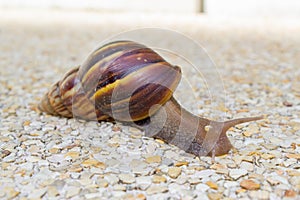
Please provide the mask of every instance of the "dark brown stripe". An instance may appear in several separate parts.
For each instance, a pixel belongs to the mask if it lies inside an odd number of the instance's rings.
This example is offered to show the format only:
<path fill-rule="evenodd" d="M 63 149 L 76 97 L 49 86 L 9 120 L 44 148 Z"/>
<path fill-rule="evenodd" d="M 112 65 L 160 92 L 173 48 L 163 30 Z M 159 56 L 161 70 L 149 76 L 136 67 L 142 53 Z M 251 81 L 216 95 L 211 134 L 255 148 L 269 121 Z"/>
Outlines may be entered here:
<path fill-rule="evenodd" d="M 90 94 L 89 92 L 94 90 L 96 87 L 100 88 L 108 84 L 112 83 L 116 80 L 120 79 L 135 70 L 139 68 L 143 67 L 148 63 L 161 62 L 165 60 L 155 52 L 149 48 L 141 44 L 129 41 L 120 41 L 118 42 L 114 42 L 101 48 L 93 53 L 96 62 L 89 62 L 86 66 L 84 70 L 80 70 L 79 74 L 85 71 L 85 74 L 79 75 L 80 78 L 83 82 L 83 86 L 84 90 L 88 93 L 88 96 L 92 96 L 92 91 Z M 86 69 L 89 68 L 89 70 Z"/>
<path fill-rule="evenodd" d="M 136 49 L 145 48 L 145 46 L 131 41 L 114 41 L 116 42 L 112 42 L 100 47 L 91 54 L 84 63 L 80 69 L 79 74 L 80 79 L 82 80 L 83 76 L 89 71 L 91 67 L 95 65 L 99 60 L 103 60 L 104 59 L 108 56 L 113 54 L 117 52 L 123 51 L 127 51 L 131 49 Z"/>
<path fill-rule="evenodd" d="M 150 64 L 160 62 L 164 62 L 163 58 L 161 57 L 156 53 L 149 49 L 137 49 L 126 53 L 119 57 L 107 67 L 103 74 L 98 81 L 97 90 L 122 78 L 133 72 Z"/>
<path fill-rule="evenodd" d="M 98 120 L 98 118 L 105 119 L 109 117 L 104 115 L 103 114 L 100 110 L 96 111 L 95 108 L 94 104 L 88 99 L 87 99 L 85 94 L 77 84 L 79 84 L 80 83 L 77 76 L 78 68 L 77 68 L 68 72 L 60 82 L 60 95 L 56 95 L 62 97 L 62 102 L 63 102 L 62 106 L 56 108 L 56 111 L 61 114 L 65 113 L 65 110 L 68 110 L 70 114 L 74 117 L 76 117 L 88 120 Z"/>
<path fill-rule="evenodd" d="M 58 85 L 59 85 L 58 83 L 54 85 L 48 95 L 49 103 L 53 109 L 53 110 L 55 113 L 55 115 L 59 115 L 67 117 L 71 117 L 72 116 L 70 112 L 63 104 L 63 100 L 62 100 L 60 95 L 59 93 L 59 89 Z"/>
<path fill-rule="evenodd" d="M 76 79 L 78 78 L 77 76 L 78 68 L 75 69 L 71 70 L 64 76 L 64 78 L 60 81 L 59 85 L 60 89 L 60 95 L 64 97 L 64 96 L 67 92 L 72 90 L 72 87 L 73 89 L 76 83 Z"/>
<path fill-rule="evenodd" d="M 102 90 L 97 91 L 97 95 L 95 98 L 96 107 L 100 109 L 105 113 L 111 116 L 113 111 L 118 116 L 112 116 L 118 118 L 118 120 L 124 121 L 131 120 L 122 115 L 123 111 L 128 109 L 128 101 L 130 101 L 129 105 L 131 117 L 134 119 L 140 119 L 147 116 L 149 110 L 153 105 L 158 104 L 164 104 L 172 95 L 172 93 L 176 88 L 180 80 L 181 73 L 179 68 L 174 68 L 165 62 L 163 63 L 157 63 L 150 65 L 145 69 L 141 69 L 129 75 L 125 79 L 119 80 L 121 82 L 117 84 L 114 83 L 115 86 L 110 86 L 109 85 L 110 89 L 103 88 Z M 112 97 L 113 93 L 115 95 L 113 100 Z M 113 110 L 112 112 L 111 106 L 113 106 Z M 134 91 L 132 90 L 137 89 Z"/>
<path fill-rule="evenodd" d="M 143 86 L 137 89 L 133 94 L 130 99 L 129 108 L 131 116 L 134 119 L 140 118 L 144 116 L 148 116 L 150 108 L 154 105 L 157 104 L 162 104 L 162 100 L 167 94 L 170 98 L 171 97 L 178 84 L 180 79 L 176 76 L 180 76 L 180 74 L 176 74 L 169 71 L 165 71 L 158 75 L 156 80 L 157 84 L 153 84 L 151 83 Z M 117 102 L 114 104 L 113 102 L 112 106 L 115 106 L 115 110 L 117 110 L 119 115 L 120 114 L 124 112 L 124 110 L 128 110 L 128 105 L 124 104 L 116 105 L 119 103 Z M 172 82 L 177 82 L 174 89 L 174 84 L 172 87 Z M 164 78 L 168 76 L 168 79 Z M 142 105 L 141 101 L 143 101 Z"/>

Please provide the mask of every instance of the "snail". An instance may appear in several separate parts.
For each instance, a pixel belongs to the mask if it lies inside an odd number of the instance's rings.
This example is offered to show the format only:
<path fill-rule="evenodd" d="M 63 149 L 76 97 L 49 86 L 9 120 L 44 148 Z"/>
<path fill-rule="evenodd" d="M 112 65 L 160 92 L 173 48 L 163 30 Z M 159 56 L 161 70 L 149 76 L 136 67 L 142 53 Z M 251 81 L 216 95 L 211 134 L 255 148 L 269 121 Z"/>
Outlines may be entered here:
<path fill-rule="evenodd" d="M 181 71 L 180 67 L 172 65 L 162 58 L 158 53 L 142 44 L 131 41 L 116 41 L 104 45 L 92 52 L 82 65 L 67 72 L 63 78 L 52 86 L 50 90 L 43 97 L 38 106 L 39 110 L 46 113 L 70 118 L 76 116 L 87 120 L 110 121 L 117 121 L 140 128 L 145 132 L 145 136 L 157 138 L 174 145 L 184 150 L 197 156 L 210 156 L 214 157 L 226 154 L 233 148 L 226 134 L 227 129 L 238 124 L 262 119 L 262 116 L 242 118 L 221 122 L 211 120 L 194 115 L 180 106 L 173 96 L 175 90 L 181 79 Z"/>

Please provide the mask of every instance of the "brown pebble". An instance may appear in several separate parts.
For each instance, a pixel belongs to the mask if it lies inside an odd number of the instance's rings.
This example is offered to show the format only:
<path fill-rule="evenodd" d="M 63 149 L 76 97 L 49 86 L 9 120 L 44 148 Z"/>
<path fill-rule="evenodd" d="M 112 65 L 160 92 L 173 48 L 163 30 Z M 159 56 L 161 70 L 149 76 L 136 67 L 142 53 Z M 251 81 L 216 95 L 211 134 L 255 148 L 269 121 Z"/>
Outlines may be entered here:
<path fill-rule="evenodd" d="M 289 176 L 300 176 L 300 171 L 294 170 L 289 170 L 287 171 Z"/>
<path fill-rule="evenodd" d="M 211 200 L 220 200 L 222 198 L 222 194 L 218 193 L 208 193 L 208 198 Z"/>
<path fill-rule="evenodd" d="M 92 166 L 97 168 L 101 168 L 104 169 L 106 167 L 105 164 L 94 159 L 88 159 L 86 160 L 81 163 L 83 166 L 84 167 L 92 167 Z"/>
<path fill-rule="evenodd" d="M 1 153 L 1 158 L 3 158 L 11 154 L 12 153 L 8 150 L 3 150 Z"/>
<path fill-rule="evenodd" d="M 2 162 L 1 164 L 2 170 L 6 170 L 10 165 L 10 163 L 6 162 Z"/>
<path fill-rule="evenodd" d="M 291 146 L 291 147 L 294 151 L 297 147 L 297 144 L 296 143 L 292 143 Z"/>
<path fill-rule="evenodd" d="M 160 163 L 161 161 L 161 157 L 157 155 L 155 156 L 151 156 L 146 158 L 146 162 L 150 164 L 151 163 Z"/>
<path fill-rule="evenodd" d="M 286 190 L 284 194 L 285 197 L 295 197 L 297 195 L 296 191 L 295 191 L 291 189 L 292 190 Z"/>
<path fill-rule="evenodd" d="M 152 179 L 152 182 L 155 183 L 160 183 L 168 181 L 167 180 L 164 176 L 154 175 Z"/>
<path fill-rule="evenodd" d="M 243 188 L 241 188 L 237 190 L 236 191 L 237 194 L 246 192 L 247 190 Z"/>
<path fill-rule="evenodd" d="M 237 113 L 245 113 L 249 112 L 249 109 L 241 109 L 237 110 Z"/>
<path fill-rule="evenodd" d="M 83 168 L 79 166 L 75 166 L 70 168 L 67 170 L 70 172 L 79 172 L 83 171 Z"/>
<path fill-rule="evenodd" d="M 146 196 L 144 194 L 140 193 L 141 194 L 137 194 L 136 198 L 140 200 L 146 200 Z"/>
<path fill-rule="evenodd" d="M 261 157 L 266 160 L 272 159 L 275 158 L 275 155 L 267 153 L 263 153 L 265 154 L 261 154 Z"/>
<path fill-rule="evenodd" d="M 291 102 L 285 101 L 284 100 L 283 105 L 287 107 L 292 107 L 293 105 Z"/>
<path fill-rule="evenodd" d="M 55 154 L 59 152 L 61 150 L 58 148 L 54 148 L 56 147 L 49 149 L 49 151 L 51 154 Z"/>
<path fill-rule="evenodd" d="M 112 131 L 117 132 L 121 131 L 122 129 L 118 126 L 116 125 L 112 127 Z"/>
<path fill-rule="evenodd" d="M 68 156 L 72 158 L 73 159 L 77 159 L 79 157 L 80 153 L 81 152 L 72 151 L 67 152 L 64 156 L 64 157 L 68 157 Z"/>
<path fill-rule="evenodd" d="M 300 159 L 300 154 L 293 154 L 289 153 L 285 155 L 287 156 L 286 157 L 291 159 L 292 158 L 296 159 Z"/>
<path fill-rule="evenodd" d="M 189 163 L 185 161 L 180 161 L 176 163 L 175 162 L 174 166 L 179 167 L 185 165 L 187 166 Z"/>
<path fill-rule="evenodd" d="M 23 122 L 23 126 L 27 126 L 30 125 L 31 121 L 27 120 Z"/>
<path fill-rule="evenodd" d="M 98 180 L 97 186 L 104 188 L 108 187 L 109 183 L 104 179 L 99 179 L 101 180 Z"/>
<path fill-rule="evenodd" d="M 247 180 L 243 180 L 240 184 L 241 187 L 247 190 L 256 190 L 260 188 L 260 184 L 255 182 L 255 181 L 248 179 Z"/>
<path fill-rule="evenodd" d="M 212 189 L 217 190 L 218 190 L 218 186 L 215 182 L 209 181 L 205 183 Z"/>

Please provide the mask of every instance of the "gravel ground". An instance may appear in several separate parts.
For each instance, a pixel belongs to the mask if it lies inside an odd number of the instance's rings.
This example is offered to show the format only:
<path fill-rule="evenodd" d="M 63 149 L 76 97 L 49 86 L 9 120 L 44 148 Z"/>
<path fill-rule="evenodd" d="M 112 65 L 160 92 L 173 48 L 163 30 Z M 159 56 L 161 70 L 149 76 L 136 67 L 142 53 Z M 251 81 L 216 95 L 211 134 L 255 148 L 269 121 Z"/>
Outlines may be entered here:
<path fill-rule="evenodd" d="M 286 21 L 273 19 L 236 21 L 227 19 L 217 20 L 202 16 L 168 16 L 161 20 L 159 15 L 138 17 L 134 15 L 117 16 L 112 14 L 76 13 L 40 12 L 33 14 L 26 12 L 1 11 L 0 18 L 0 69 L 1 73 L 0 102 L 0 199 L 7 199 L 196 199 L 299 199 L 300 183 L 300 58 L 300 22 L 292 19 Z M 119 124 L 88 122 L 61 118 L 38 113 L 35 108 L 41 97 L 48 89 L 51 84 L 58 80 L 68 69 L 78 64 L 106 37 L 130 29 L 150 25 L 172 29 L 183 33 L 202 44 L 216 63 L 226 91 L 226 103 L 218 109 L 226 113 L 227 118 L 265 114 L 267 119 L 232 128 L 227 134 L 237 150 L 228 155 L 217 157 L 215 163 L 208 157 L 197 158 L 161 141 L 143 137 L 143 133 L 136 129 Z M 197 94 L 185 95 L 184 86 L 179 87 L 176 95 L 187 109 L 209 118 L 214 118 L 201 83 L 201 77 L 189 76 L 190 81 Z M 176 41 L 161 40 L 169 46 L 176 46 Z"/>

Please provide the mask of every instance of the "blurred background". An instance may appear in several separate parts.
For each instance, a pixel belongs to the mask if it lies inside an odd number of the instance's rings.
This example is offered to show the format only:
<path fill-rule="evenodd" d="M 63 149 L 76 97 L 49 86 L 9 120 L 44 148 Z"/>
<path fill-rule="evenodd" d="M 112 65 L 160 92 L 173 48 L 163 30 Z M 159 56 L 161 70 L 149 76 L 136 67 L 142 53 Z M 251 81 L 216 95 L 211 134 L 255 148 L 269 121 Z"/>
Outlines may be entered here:
<path fill-rule="evenodd" d="M 158 0 L 152 0 L 150 1 L 142 0 L 70 0 L 0 0 L 0 9 L 12 9 L 16 8 L 21 9 L 48 9 L 71 10 L 79 10 L 103 12 L 140 12 L 145 13 L 186 14 L 193 14 L 204 13 L 210 16 L 232 16 L 239 17 L 243 16 L 260 17 L 300 17 L 300 1 L 296 0 L 261 0 L 257 1 L 249 0 L 222 0 L 224 1 L 216 0 L 189 0 L 185 1 L 179 0 L 166 0 L 162 1 Z"/>

